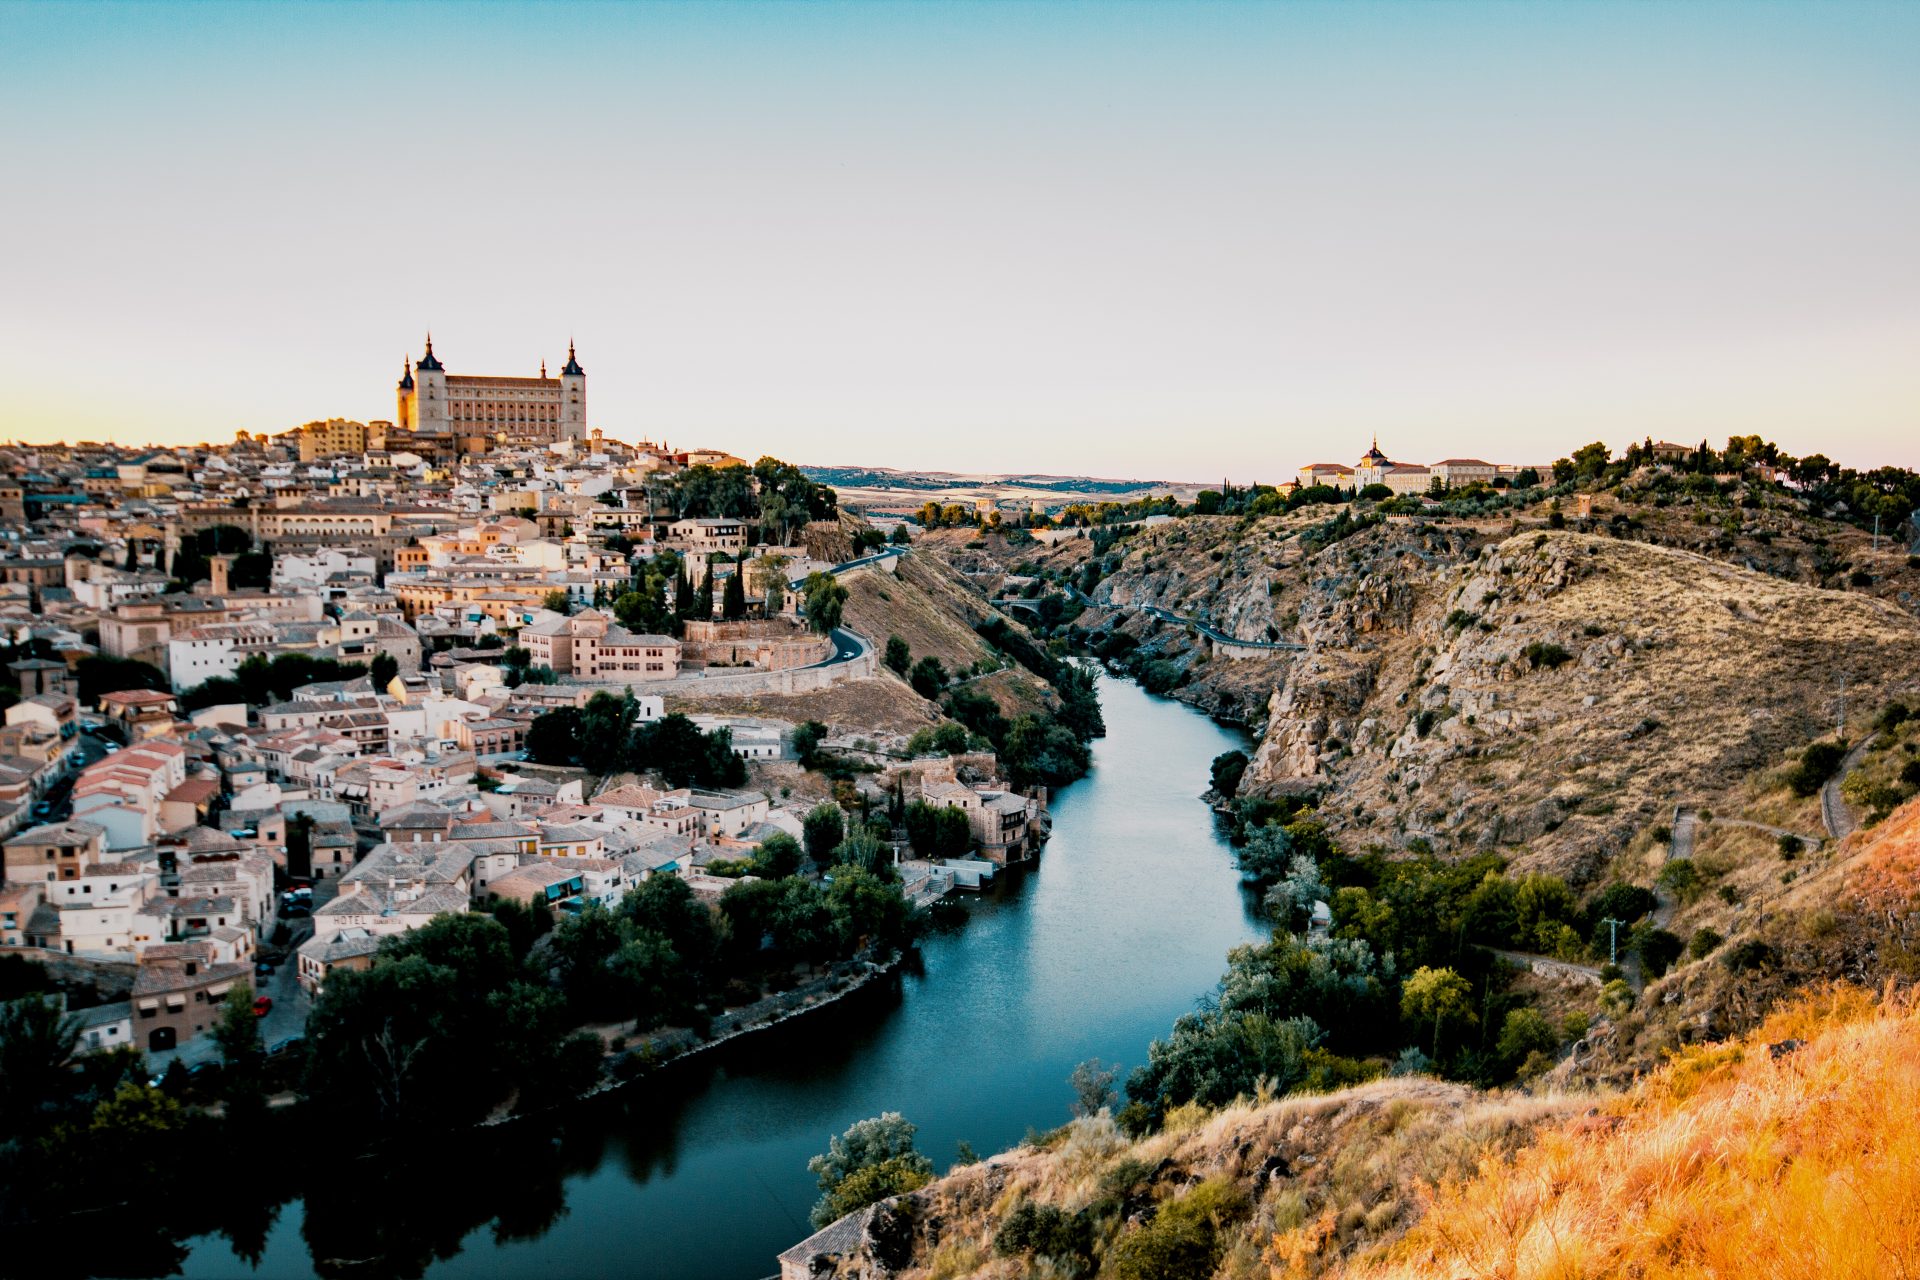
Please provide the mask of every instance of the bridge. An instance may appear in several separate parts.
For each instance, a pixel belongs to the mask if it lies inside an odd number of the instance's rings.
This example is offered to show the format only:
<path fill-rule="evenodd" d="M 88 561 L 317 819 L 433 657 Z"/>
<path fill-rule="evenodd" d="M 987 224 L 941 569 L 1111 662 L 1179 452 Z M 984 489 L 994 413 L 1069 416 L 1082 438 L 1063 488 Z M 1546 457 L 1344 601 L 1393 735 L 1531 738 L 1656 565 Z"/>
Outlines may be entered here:
<path fill-rule="evenodd" d="M 1159 619 L 1191 628 L 1220 648 L 1244 653 L 1259 652 L 1305 652 L 1309 646 L 1297 642 L 1274 640 L 1248 640 L 1225 634 L 1210 624 L 1197 619 L 1177 614 L 1157 606 L 1142 605 L 1142 611 Z"/>

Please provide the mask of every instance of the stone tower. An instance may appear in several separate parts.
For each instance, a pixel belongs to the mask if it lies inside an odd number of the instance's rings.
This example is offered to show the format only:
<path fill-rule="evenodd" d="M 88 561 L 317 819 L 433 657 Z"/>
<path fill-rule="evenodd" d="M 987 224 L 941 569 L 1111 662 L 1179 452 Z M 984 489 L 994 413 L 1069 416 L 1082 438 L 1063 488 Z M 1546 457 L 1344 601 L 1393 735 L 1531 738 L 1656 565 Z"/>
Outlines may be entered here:
<path fill-rule="evenodd" d="M 585 374 L 576 357 L 574 343 L 570 338 L 568 359 L 561 372 L 561 415 L 556 435 L 559 440 L 582 440 L 586 435 L 585 402 Z"/>
<path fill-rule="evenodd" d="M 444 433 L 451 429 L 444 367 L 434 353 L 430 331 L 426 339 L 425 353 L 402 378 L 398 393 L 398 425 L 403 429 L 424 433 Z"/>

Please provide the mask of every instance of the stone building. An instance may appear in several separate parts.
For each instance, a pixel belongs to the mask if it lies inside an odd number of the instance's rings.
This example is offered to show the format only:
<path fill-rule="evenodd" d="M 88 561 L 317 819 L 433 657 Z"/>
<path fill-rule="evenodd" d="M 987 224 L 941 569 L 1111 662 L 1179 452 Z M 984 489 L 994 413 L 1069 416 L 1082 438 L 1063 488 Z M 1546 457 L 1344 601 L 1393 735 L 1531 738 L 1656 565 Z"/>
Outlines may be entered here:
<path fill-rule="evenodd" d="M 423 357 L 404 368 L 397 390 L 397 430 L 424 436 L 482 437 L 515 445 L 539 445 L 586 438 L 585 376 L 570 341 L 567 361 L 557 378 L 549 378 L 543 361 L 538 378 L 448 374 L 434 353 L 430 334 Z"/>

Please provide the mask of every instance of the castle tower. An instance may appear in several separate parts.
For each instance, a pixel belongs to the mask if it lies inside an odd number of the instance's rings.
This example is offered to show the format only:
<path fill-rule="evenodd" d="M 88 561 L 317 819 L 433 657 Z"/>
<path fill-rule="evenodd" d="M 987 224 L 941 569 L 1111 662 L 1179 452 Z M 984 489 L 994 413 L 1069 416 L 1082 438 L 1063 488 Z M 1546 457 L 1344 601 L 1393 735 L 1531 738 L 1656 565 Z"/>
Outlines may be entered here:
<path fill-rule="evenodd" d="M 397 385 L 397 404 L 396 423 L 403 429 L 412 429 L 413 395 L 416 386 L 412 373 L 411 361 L 403 356 L 403 374 Z"/>
<path fill-rule="evenodd" d="M 414 386 L 410 394 L 402 390 L 402 426 L 419 433 L 444 433 L 450 431 L 450 417 L 444 367 L 434 354 L 430 331 L 426 339 L 425 354 L 413 365 Z"/>
<path fill-rule="evenodd" d="M 573 341 L 570 337 L 567 362 L 560 371 L 561 395 L 560 418 L 556 435 L 557 440 L 582 440 L 586 435 L 584 370 L 577 360 Z"/>
<path fill-rule="evenodd" d="M 211 593 L 217 596 L 225 596 L 228 592 L 230 570 L 235 557 L 225 554 L 218 554 L 208 558 L 209 575 L 211 584 Z"/>

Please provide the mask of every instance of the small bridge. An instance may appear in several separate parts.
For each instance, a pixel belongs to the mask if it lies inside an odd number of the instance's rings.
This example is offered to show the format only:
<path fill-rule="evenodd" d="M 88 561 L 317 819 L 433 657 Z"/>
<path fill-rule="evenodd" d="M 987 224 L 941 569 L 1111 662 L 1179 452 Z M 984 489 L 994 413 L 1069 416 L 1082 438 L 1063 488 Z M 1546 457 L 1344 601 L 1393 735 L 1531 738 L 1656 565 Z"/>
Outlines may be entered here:
<path fill-rule="evenodd" d="M 1296 642 L 1274 640 L 1270 641 L 1241 639 L 1224 633 L 1206 622 L 1180 615 L 1156 606 L 1141 606 L 1143 612 L 1162 620 L 1189 627 L 1207 639 L 1218 649 L 1229 655 L 1249 656 L 1256 653 L 1273 652 L 1305 652 L 1309 646 Z"/>

